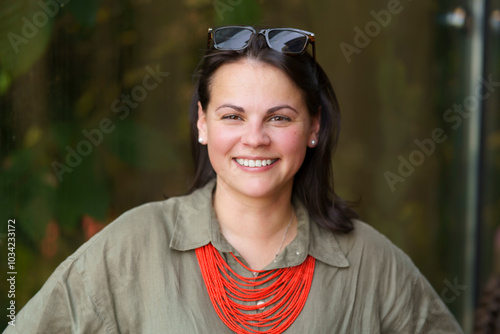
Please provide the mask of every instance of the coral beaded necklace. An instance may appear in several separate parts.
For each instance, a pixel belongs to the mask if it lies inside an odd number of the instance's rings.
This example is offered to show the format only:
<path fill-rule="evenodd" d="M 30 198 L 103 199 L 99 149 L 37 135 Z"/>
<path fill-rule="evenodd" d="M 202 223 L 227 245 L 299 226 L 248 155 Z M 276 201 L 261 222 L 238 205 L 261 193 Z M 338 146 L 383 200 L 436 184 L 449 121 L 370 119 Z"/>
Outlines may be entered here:
<path fill-rule="evenodd" d="M 247 267 L 231 253 L 235 260 L 247 270 L 261 274 L 257 277 L 248 278 L 238 274 L 230 268 L 212 244 L 208 244 L 196 249 L 196 254 L 207 290 L 215 310 L 220 318 L 232 331 L 243 334 L 258 333 L 281 333 L 287 329 L 298 316 L 305 304 L 312 282 L 315 264 L 315 259 L 309 255 L 301 265 L 267 271 L 255 271 Z M 260 330 L 253 329 L 252 327 L 260 328 Z"/>

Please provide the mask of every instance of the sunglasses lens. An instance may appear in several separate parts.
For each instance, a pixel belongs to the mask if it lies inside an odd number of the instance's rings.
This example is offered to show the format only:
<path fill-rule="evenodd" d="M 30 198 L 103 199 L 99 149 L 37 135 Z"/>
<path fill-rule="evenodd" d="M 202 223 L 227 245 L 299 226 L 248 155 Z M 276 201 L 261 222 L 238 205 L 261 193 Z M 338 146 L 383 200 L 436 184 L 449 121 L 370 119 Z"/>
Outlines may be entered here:
<path fill-rule="evenodd" d="M 270 30 L 268 33 L 268 40 L 270 47 L 280 52 L 287 53 L 300 53 L 304 50 L 306 46 L 308 41 L 308 37 L 306 35 L 299 32 L 287 30 Z"/>
<path fill-rule="evenodd" d="M 231 50 L 239 50 L 245 48 L 248 44 L 253 33 L 253 31 L 247 28 L 235 27 L 226 27 L 215 30 L 214 35 L 214 46 L 216 49 Z"/>

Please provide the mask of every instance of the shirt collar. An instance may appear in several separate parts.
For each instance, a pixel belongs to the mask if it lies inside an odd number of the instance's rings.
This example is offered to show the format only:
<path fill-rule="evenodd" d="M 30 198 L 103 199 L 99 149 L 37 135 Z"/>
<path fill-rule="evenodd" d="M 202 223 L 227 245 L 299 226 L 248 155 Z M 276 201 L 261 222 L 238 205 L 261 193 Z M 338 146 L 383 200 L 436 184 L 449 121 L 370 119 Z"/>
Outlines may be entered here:
<path fill-rule="evenodd" d="M 236 257 L 240 254 L 230 245 L 221 233 L 212 205 L 212 194 L 216 183 L 214 179 L 201 188 L 179 201 L 178 212 L 174 225 L 174 229 L 170 243 L 171 248 L 180 251 L 192 250 L 205 245 L 211 242 L 220 252 L 227 253 L 232 252 Z M 311 221 L 306 208 L 298 198 L 294 197 L 293 202 L 298 223 L 297 237 L 288 245 L 284 248 L 275 261 L 269 264 L 264 270 L 268 270 L 299 265 L 309 255 L 326 264 L 336 267 L 349 267 L 349 262 L 341 248 L 334 233 L 328 231 Z"/>

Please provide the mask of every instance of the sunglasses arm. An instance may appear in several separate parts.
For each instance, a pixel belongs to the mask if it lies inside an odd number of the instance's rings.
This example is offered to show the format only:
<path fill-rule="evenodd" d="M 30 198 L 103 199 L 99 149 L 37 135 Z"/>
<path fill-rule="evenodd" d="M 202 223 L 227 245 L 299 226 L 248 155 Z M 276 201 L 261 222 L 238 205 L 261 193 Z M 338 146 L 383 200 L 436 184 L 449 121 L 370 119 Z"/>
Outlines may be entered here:
<path fill-rule="evenodd" d="M 208 28 L 208 36 L 207 49 L 211 48 L 210 47 L 210 45 L 212 37 L 212 28 Z"/>

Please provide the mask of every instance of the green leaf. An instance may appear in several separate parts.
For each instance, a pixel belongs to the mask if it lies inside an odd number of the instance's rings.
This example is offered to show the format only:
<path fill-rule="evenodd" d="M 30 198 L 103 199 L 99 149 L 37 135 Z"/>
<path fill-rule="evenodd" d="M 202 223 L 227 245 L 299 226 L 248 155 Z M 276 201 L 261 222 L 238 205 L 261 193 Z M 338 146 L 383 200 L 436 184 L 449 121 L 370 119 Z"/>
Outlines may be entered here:
<path fill-rule="evenodd" d="M 0 66 L 14 78 L 29 70 L 34 63 L 41 57 L 47 48 L 51 35 L 53 23 L 53 19 L 59 11 L 59 6 L 53 5 L 46 6 L 46 2 L 40 2 L 28 0 L 5 0 L 0 3 L 0 45 Z"/>

